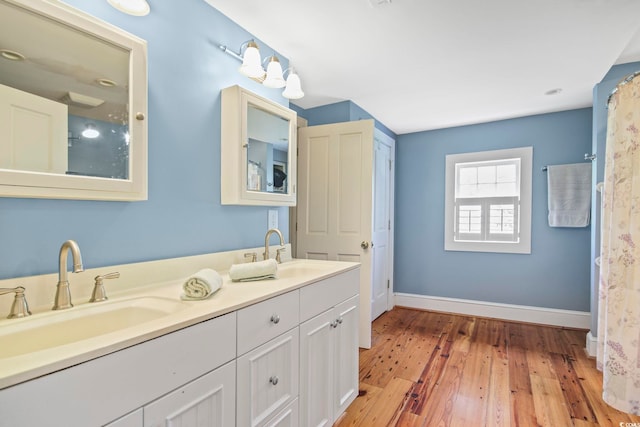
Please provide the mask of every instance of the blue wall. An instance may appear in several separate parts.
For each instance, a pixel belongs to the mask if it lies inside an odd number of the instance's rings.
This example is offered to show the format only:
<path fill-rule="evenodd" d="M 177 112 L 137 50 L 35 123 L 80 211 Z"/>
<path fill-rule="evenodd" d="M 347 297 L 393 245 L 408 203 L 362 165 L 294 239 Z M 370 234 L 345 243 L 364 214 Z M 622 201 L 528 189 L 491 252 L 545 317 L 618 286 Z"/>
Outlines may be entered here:
<path fill-rule="evenodd" d="M 306 110 L 293 104 L 290 106 L 301 116 L 308 120 L 308 125 L 311 126 L 351 121 L 356 121 L 360 120 L 373 119 L 375 128 L 381 131 L 394 139 L 396 138 L 396 134 L 370 114 L 356 104 L 351 101 L 340 102 L 312 108 Z"/>
<path fill-rule="evenodd" d="M 220 89 L 237 84 L 287 106 L 279 90 L 265 88 L 237 73 L 239 62 L 218 49 L 217 42 L 236 50 L 252 36 L 202 0 L 151 1 L 151 13 L 145 17 L 131 17 L 115 10 L 104 1 L 67 0 L 67 2 L 148 41 L 149 112 L 149 200 L 140 202 L 105 202 L 0 198 L 0 279 L 56 272 L 59 247 L 65 239 L 75 239 L 80 246 L 86 268 L 221 251 L 262 245 L 267 227 L 267 207 L 224 206 L 220 205 Z M 288 208 L 278 208 L 280 227 L 288 239 Z M 273 51 L 258 40 L 263 56 Z M 284 68 L 288 61 L 282 58 Z"/>
<path fill-rule="evenodd" d="M 542 307 L 585 311 L 589 311 L 590 229 L 549 228 L 547 221 L 547 207 L 546 174 L 540 170 L 544 165 L 581 162 L 584 153 L 591 151 L 591 122 L 592 110 L 589 108 L 481 124 L 401 135 L 397 138 L 396 169 L 395 243 L 394 288 L 396 292 Z M 509 148 L 533 145 L 532 253 L 528 255 L 444 251 L 444 226 L 445 156 L 449 154 Z"/>

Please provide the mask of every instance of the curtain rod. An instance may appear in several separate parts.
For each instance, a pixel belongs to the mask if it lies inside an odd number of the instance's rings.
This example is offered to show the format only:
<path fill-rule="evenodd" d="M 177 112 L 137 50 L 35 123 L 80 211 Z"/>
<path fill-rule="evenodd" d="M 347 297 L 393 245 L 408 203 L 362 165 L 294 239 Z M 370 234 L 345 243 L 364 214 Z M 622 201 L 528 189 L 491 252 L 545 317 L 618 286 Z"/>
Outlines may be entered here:
<path fill-rule="evenodd" d="M 624 85 L 625 84 L 631 82 L 636 76 L 640 75 L 640 71 L 636 71 L 622 79 L 611 92 L 608 97 L 607 100 L 607 104 L 606 102 L 607 109 L 613 95 L 618 91 L 619 87 Z"/>

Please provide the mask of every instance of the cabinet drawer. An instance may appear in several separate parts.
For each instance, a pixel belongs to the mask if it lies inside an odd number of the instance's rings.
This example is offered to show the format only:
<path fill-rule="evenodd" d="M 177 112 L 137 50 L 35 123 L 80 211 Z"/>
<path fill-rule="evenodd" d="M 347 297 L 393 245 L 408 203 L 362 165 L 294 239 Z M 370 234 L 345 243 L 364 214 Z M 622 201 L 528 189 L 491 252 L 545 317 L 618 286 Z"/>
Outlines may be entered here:
<path fill-rule="evenodd" d="M 356 268 L 307 286 L 300 289 L 300 322 L 304 322 L 355 295 L 359 293 L 360 269 Z"/>
<path fill-rule="evenodd" d="M 273 420 L 274 415 L 279 413 L 298 396 L 299 368 L 299 333 L 297 327 L 288 332 L 251 351 L 237 360 L 237 426 L 263 427 L 268 424 L 269 420 Z"/>
<path fill-rule="evenodd" d="M 237 354 L 241 355 L 254 348 L 274 338 L 299 324 L 299 294 L 297 290 L 275 297 L 246 308 L 242 309 L 237 312 Z"/>

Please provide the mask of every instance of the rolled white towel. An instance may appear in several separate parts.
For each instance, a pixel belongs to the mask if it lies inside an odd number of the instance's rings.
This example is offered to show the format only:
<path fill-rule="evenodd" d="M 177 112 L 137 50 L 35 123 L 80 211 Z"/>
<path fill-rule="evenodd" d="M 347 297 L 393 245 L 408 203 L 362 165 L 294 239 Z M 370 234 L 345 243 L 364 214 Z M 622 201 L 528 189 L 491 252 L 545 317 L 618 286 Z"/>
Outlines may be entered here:
<path fill-rule="evenodd" d="M 183 285 L 183 289 L 184 293 L 181 295 L 181 299 L 186 300 L 202 300 L 207 298 L 222 287 L 223 280 L 219 273 L 212 269 L 201 269 L 193 275 L 186 279 Z"/>
<path fill-rule="evenodd" d="M 277 270 L 277 262 L 273 259 L 270 259 L 262 261 L 249 263 L 237 264 L 232 265 L 229 272 L 229 275 L 232 281 L 253 281 L 267 279 L 272 279 L 276 278 Z"/>

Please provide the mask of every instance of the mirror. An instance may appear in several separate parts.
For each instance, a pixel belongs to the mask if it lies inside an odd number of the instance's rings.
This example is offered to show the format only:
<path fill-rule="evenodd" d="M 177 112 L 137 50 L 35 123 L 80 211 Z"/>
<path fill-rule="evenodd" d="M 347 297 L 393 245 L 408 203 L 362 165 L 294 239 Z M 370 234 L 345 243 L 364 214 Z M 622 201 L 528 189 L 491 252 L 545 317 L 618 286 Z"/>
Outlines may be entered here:
<path fill-rule="evenodd" d="M 289 127 L 290 123 L 288 119 L 261 109 L 249 103 L 247 113 L 247 191 L 253 191 L 287 193 L 287 183 L 289 140 Z"/>
<path fill-rule="evenodd" d="M 233 86 L 222 91 L 222 140 L 221 147 L 222 159 L 221 192 L 222 204 L 239 204 L 285 206 L 293 206 L 296 202 L 295 186 L 296 182 L 296 113 L 288 108 L 252 93 L 238 86 Z"/>
<path fill-rule="evenodd" d="M 90 199 L 101 200 L 146 200 L 147 186 L 146 71 L 146 42 L 110 25 L 62 3 L 39 0 L 0 0 L 0 196 Z"/>

